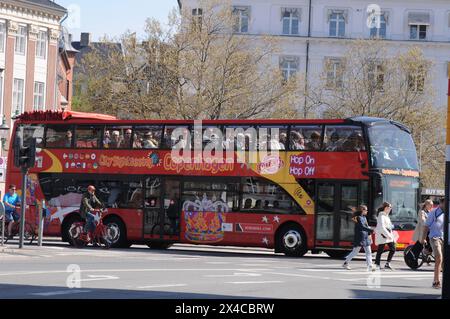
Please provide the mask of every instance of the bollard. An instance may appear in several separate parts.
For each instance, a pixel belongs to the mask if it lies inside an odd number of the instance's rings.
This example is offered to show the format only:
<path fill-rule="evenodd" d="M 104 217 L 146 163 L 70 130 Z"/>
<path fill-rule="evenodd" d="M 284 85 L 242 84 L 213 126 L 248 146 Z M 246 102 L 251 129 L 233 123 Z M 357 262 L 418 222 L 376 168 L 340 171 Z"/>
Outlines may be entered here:
<path fill-rule="evenodd" d="M 42 207 L 43 208 L 39 209 L 39 218 L 38 237 L 38 246 L 40 247 L 42 246 L 43 236 L 44 221 L 43 217 L 43 213 L 46 208 L 45 200 L 42 200 Z"/>

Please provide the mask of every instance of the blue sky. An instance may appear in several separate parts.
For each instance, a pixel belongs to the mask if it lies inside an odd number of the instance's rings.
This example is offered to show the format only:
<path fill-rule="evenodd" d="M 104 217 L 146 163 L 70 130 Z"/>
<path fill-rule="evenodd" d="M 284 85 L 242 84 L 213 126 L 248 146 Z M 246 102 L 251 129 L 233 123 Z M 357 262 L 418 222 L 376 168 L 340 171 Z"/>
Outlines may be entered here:
<path fill-rule="evenodd" d="M 90 32 L 93 36 L 94 41 L 105 34 L 115 37 L 121 35 L 128 29 L 141 35 L 144 33 L 145 20 L 150 17 L 156 18 L 164 23 L 167 23 L 167 17 L 172 8 L 178 7 L 177 0 L 77 0 L 56 0 L 55 2 L 65 7 L 69 10 L 69 17 L 63 24 L 69 28 L 69 32 L 72 33 L 75 41 L 79 39 L 81 32 Z"/>

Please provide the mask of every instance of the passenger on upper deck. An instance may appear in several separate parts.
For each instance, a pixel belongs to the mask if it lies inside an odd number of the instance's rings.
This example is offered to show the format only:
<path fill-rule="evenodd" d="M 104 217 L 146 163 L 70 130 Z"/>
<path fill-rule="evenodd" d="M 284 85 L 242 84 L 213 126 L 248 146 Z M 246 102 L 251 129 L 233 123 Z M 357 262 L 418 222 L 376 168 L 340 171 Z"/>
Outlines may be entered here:
<path fill-rule="evenodd" d="M 121 142 L 120 132 L 116 130 L 112 132 L 112 137 L 111 141 L 109 145 L 109 148 L 120 148 Z"/>
<path fill-rule="evenodd" d="M 310 142 L 307 143 L 306 148 L 307 149 L 309 150 L 316 151 L 320 150 L 320 143 L 321 135 L 319 132 L 315 131 L 313 133 L 312 131 L 310 138 Z"/>

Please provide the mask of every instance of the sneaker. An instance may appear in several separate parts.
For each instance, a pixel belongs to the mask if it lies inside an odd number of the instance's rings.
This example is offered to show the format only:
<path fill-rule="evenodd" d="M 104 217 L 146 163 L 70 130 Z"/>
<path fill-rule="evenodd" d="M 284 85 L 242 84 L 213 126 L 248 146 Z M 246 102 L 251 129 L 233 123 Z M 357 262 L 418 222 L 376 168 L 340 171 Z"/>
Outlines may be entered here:
<path fill-rule="evenodd" d="M 343 269 L 344 268 L 348 270 L 351 270 L 351 268 L 348 263 L 344 263 L 343 265 Z"/>
<path fill-rule="evenodd" d="M 393 271 L 394 270 L 391 266 L 390 263 L 386 263 L 386 264 L 384 268 L 385 270 L 389 270 Z"/>
<path fill-rule="evenodd" d="M 434 282 L 432 286 L 432 288 L 437 289 L 441 289 L 442 287 L 441 288 L 441 283 L 439 282 Z"/>

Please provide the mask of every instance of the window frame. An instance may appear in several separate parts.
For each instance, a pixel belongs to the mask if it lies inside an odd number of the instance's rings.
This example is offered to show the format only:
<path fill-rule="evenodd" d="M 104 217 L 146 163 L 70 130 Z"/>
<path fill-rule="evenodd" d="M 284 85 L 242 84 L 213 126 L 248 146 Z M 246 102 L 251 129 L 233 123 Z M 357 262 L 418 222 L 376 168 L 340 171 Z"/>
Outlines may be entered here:
<path fill-rule="evenodd" d="M 409 39 L 419 41 L 428 40 L 428 25 L 422 24 L 409 24 Z M 412 36 L 412 28 L 415 27 L 416 27 L 416 36 L 414 39 Z M 420 37 L 421 32 L 425 32 L 425 37 L 423 38 Z M 422 26 L 423 27 L 425 28 L 425 31 L 420 30 Z"/>
<path fill-rule="evenodd" d="M 383 12 L 380 16 L 380 28 L 376 28 L 376 26 L 372 28 L 369 29 L 369 37 L 372 39 L 386 39 L 387 37 L 387 25 L 386 14 L 384 13 Z"/>
<path fill-rule="evenodd" d="M 299 17 L 292 12 L 288 12 L 287 11 L 283 14 L 282 21 L 282 34 L 285 35 L 299 35 L 300 31 L 300 17 Z M 297 26 L 297 31 L 295 34 L 293 31 L 293 25 L 295 20 L 296 20 Z M 285 31 L 285 23 L 286 19 L 288 23 L 288 29 L 286 33 Z M 285 16 L 286 14 L 287 13 L 289 14 L 289 17 Z M 290 9 L 292 8 L 287 8 Z"/>
<path fill-rule="evenodd" d="M 25 56 L 26 54 L 26 50 L 27 44 L 26 46 L 27 41 L 28 31 L 28 27 L 23 25 L 19 25 L 15 39 L 15 47 L 14 51 L 16 55 L 21 55 Z"/>
<path fill-rule="evenodd" d="M 47 149 L 75 149 L 74 146 L 74 140 L 75 140 L 74 136 L 75 132 L 74 133 L 75 125 L 71 124 L 46 124 L 45 126 L 44 139 L 43 143 L 43 147 Z M 47 145 L 47 141 L 48 129 L 52 127 L 66 127 L 70 128 L 65 130 L 66 132 L 70 130 L 72 133 L 71 147 L 50 147 Z"/>
<path fill-rule="evenodd" d="M 331 37 L 340 38 L 345 37 L 346 31 L 346 22 L 345 15 L 343 12 L 339 12 L 335 11 L 330 14 L 329 21 L 329 37 Z M 333 36 L 332 31 L 332 24 L 336 25 L 335 26 L 335 33 Z M 340 30 L 340 26 L 342 22 L 343 24 L 343 30 Z M 342 35 L 340 31 L 344 31 L 342 33 Z"/>
<path fill-rule="evenodd" d="M 0 21 L 0 53 L 4 53 L 5 51 L 5 45 L 7 32 L 6 31 L 6 22 L 4 21 Z"/>
<path fill-rule="evenodd" d="M 343 87 L 344 79 L 343 70 L 344 72 L 344 63 L 342 59 L 340 58 L 336 58 L 332 57 L 334 58 L 327 58 L 326 60 L 326 64 L 331 64 L 332 68 L 331 72 L 328 68 L 326 69 L 327 75 L 326 84 L 326 88 L 332 90 L 337 88 L 341 88 Z M 332 73 L 332 77 L 328 76 Z M 341 72 L 341 74 L 338 73 Z"/>
<path fill-rule="evenodd" d="M 233 33 L 244 34 L 245 34 L 249 33 L 250 25 L 250 6 L 233 6 L 232 8 L 232 12 L 235 19 L 233 27 Z M 243 23 L 244 19 L 246 19 L 246 25 Z M 246 30 L 243 30 L 244 26 L 246 26 Z"/>
<path fill-rule="evenodd" d="M 18 113 L 19 115 L 23 113 L 24 111 L 24 101 L 25 95 L 24 97 L 25 91 L 25 80 L 23 79 L 18 78 L 14 78 L 13 83 L 13 99 L 12 114 L 16 114 L 16 111 L 20 111 Z"/>
<path fill-rule="evenodd" d="M 45 82 L 34 81 L 33 102 L 33 110 L 36 111 L 41 111 L 45 110 Z M 42 93 L 36 91 L 37 86 L 39 86 L 39 88 L 42 88 Z M 38 102 L 38 103 L 35 102 L 39 101 Z"/>
<path fill-rule="evenodd" d="M 48 32 L 43 30 L 39 30 L 37 39 L 36 44 L 36 57 L 45 60 L 47 57 L 48 37 Z"/>

